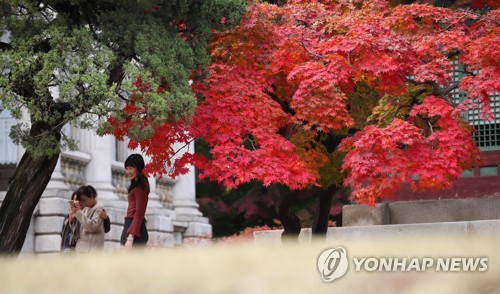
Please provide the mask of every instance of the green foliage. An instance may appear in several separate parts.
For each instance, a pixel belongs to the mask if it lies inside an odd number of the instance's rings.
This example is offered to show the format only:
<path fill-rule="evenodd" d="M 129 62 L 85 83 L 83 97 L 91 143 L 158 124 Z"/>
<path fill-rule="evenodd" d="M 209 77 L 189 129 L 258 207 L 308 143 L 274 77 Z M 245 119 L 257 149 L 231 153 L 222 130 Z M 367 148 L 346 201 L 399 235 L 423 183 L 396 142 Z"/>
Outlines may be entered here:
<path fill-rule="evenodd" d="M 347 173 L 341 171 L 342 162 L 345 156 L 345 153 L 339 151 L 335 151 L 327 155 L 329 159 L 327 163 L 320 167 L 319 170 L 320 177 L 317 182 L 323 187 L 327 188 L 333 185 L 338 187 L 342 186 L 342 183 Z"/>
<path fill-rule="evenodd" d="M 374 89 L 370 87 L 364 82 L 357 82 L 352 92 L 348 93 L 348 97 L 349 113 L 353 119 L 355 124 L 354 125 L 354 129 L 361 129 L 365 127 L 367 118 L 372 114 L 374 108 L 377 104 L 380 99 L 378 92 Z"/>
<path fill-rule="evenodd" d="M 223 29 L 237 23 L 246 8 L 242 0 L 219 0 L 213 1 L 191 0 L 166 1 L 143 0 L 85 1 L 81 0 L 63 1 L 41 1 L 1 0 L 0 5 L 0 31 L 4 32 L 0 46 L 0 62 L 2 69 L 0 76 L 0 99 L 2 107 L 10 111 L 15 118 L 21 118 L 24 108 L 31 124 L 19 124 L 12 129 L 11 137 L 35 156 L 58 154 L 60 149 L 59 134 L 63 125 L 71 123 L 82 128 L 97 128 L 100 134 L 107 130 L 106 118 L 112 115 L 119 120 L 123 103 L 128 100 L 128 95 L 135 89 L 132 83 L 139 78 L 152 89 L 160 87 L 165 91 L 151 91 L 145 94 L 138 107 L 142 107 L 160 123 L 191 115 L 196 105 L 196 100 L 191 90 L 189 79 L 193 71 L 206 65 L 209 61 L 206 46 L 210 40 L 213 28 Z M 155 130 L 151 127 L 142 128 L 140 118 L 135 118 L 133 135 L 142 138 L 153 136 Z M 63 136 L 63 145 L 74 146 L 74 142 Z"/>
<path fill-rule="evenodd" d="M 406 119 L 408 116 L 413 104 L 422 102 L 424 98 L 432 93 L 432 89 L 430 86 L 422 85 L 408 85 L 408 94 L 397 96 L 392 96 L 386 95 L 379 100 L 377 106 L 373 109 L 373 113 L 368 117 L 367 121 L 380 127 L 387 127 L 395 118 Z"/>

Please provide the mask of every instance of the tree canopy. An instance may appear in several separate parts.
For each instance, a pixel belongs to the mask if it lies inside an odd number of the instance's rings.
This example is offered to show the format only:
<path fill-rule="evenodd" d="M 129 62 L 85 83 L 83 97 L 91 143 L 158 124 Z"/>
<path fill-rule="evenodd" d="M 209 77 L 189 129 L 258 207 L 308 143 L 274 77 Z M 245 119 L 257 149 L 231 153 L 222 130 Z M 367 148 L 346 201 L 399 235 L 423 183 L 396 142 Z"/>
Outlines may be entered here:
<path fill-rule="evenodd" d="M 0 5 L 0 30 L 2 34 L 0 41 L 0 110 L 8 109 L 15 118 L 23 118 L 11 131 L 10 135 L 14 142 L 25 147 L 26 151 L 17 166 L 0 209 L 0 252 L 19 252 L 22 248 L 31 217 L 57 163 L 61 149 L 65 145 L 76 147 L 73 141 L 61 131 L 68 122 L 83 128 L 97 128 L 101 135 L 112 127 L 112 123 L 125 124 L 129 119 L 132 123 L 127 135 L 134 140 L 145 140 L 155 135 L 156 126 L 191 116 L 197 103 L 189 82 L 190 73 L 205 66 L 210 62 L 207 47 L 214 29 L 223 30 L 237 24 L 245 10 L 244 0 L 96 0 L 92 1 L 74 0 L 49 0 L 45 1 L 1 0 Z M 146 123 L 142 116 L 133 116 L 121 108 L 131 101 L 146 116 L 156 118 Z M 106 120 L 112 115 L 113 121 Z"/>
<path fill-rule="evenodd" d="M 1 19 L 0 30 L 4 32 L 1 44 L 2 53 L 0 59 L 3 69 L 0 76 L 1 104 L 17 118 L 21 118 L 21 109 L 27 110 L 31 124 L 44 124 L 50 129 L 61 124 L 78 121 L 78 125 L 83 128 L 100 126 L 102 131 L 107 127 L 97 118 L 112 115 L 120 122 L 123 103 L 130 100 L 129 94 L 137 89 L 137 78 L 150 87 L 163 87 L 163 91 L 149 93 L 136 107 L 147 109 L 148 115 L 156 118 L 155 122 L 160 123 L 191 115 L 197 103 L 188 81 L 191 72 L 208 64 L 209 59 L 206 48 L 214 28 L 222 29 L 237 23 L 245 8 L 243 1 L 229 0 L 201 1 L 197 0 L 167 1 L 144 0 L 130 1 L 1 1 Z M 16 143 L 20 143 L 33 155 L 59 154 L 59 140 L 44 133 L 36 134 L 30 133 L 28 125 L 18 125 L 11 134 Z M 152 126 L 140 128 L 140 117 L 134 117 L 136 125 L 129 136 L 145 138 L 152 134 Z M 82 114 L 95 114 L 93 119 Z"/>
<path fill-rule="evenodd" d="M 211 63 L 207 72 L 195 72 L 193 88 L 200 98 L 191 125 L 185 122 L 168 125 L 165 134 L 181 134 L 205 139 L 210 148 L 210 156 L 204 159 L 189 154 L 174 163 L 174 175 L 187 162 L 194 162 L 201 170 L 201 176 L 234 187 L 256 179 L 266 185 L 280 183 L 294 189 L 316 186 L 344 185 L 350 187 L 356 200 L 361 203 L 374 204 L 378 196 L 393 194 L 402 183 L 409 183 L 414 190 L 449 188 L 460 175 L 462 170 L 471 168 L 480 161 L 478 149 L 471 135 L 473 129 L 462 117 L 470 108 L 479 108 L 484 119 L 492 119 L 489 95 L 500 91 L 499 45 L 500 41 L 500 12 L 490 9 L 474 10 L 441 8 L 425 4 L 398 5 L 392 6 L 385 0 L 331 1 L 294 0 L 278 6 L 264 3 L 250 5 L 240 24 L 234 29 L 218 32 L 210 45 Z M 135 142 L 153 155 L 156 172 L 164 172 L 165 157 L 155 157 L 157 146 L 149 143 Z M 460 83 L 453 82 L 451 78 L 457 62 L 464 77 Z M 456 89 L 467 93 L 466 101 L 454 101 L 450 93 Z M 128 132 L 125 126 L 115 130 L 119 134 Z"/>

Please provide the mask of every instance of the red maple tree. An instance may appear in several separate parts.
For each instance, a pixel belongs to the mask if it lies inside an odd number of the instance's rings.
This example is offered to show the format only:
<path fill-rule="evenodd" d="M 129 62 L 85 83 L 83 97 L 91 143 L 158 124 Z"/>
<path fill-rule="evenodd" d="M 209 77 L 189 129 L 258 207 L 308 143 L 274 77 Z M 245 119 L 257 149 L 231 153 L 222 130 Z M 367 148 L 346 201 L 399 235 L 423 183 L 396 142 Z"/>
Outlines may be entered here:
<path fill-rule="evenodd" d="M 500 11 L 491 9 L 480 14 L 469 10 L 455 10 L 422 4 L 390 6 L 386 0 L 291 0 L 280 6 L 262 3 L 250 5 L 239 26 L 229 31 L 218 32 L 210 48 L 212 61 L 205 74 L 193 73 L 193 89 L 201 98 L 193 118 L 158 126 L 151 138 L 134 144 L 153 157 L 149 171 L 165 173 L 165 162 L 174 167 L 174 175 L 186 163 L 193 163 L 201 169 L 201 176 L 231 187 L 253 180 L 261 181 L 265 186 L 279 184 L 295 189 L 349 186 L 357 202 L 374 205 L 379 196 L 393 194 L 404 183 L 409 183 L 414 190 L 449 188 L 465 168 L 469 169 L 479 162 L 479 152 L 472 137 L 472 129 L 462 116 L 471 107 L 480 109 L 483 118 L 492 119 L 489 95 L 500 91 Z M 191 138 L 203 138 L 210 147 L 211 158 L 200 158 L 186 153 L 176 164 L 169 161 L 174 151 L 170 146 L 175 142 L 188 142 Z M 464 77 L 459 84 L 452 81 L 453 61 L 460 63 Z M 451 92 L 456 89 L 468 92 L 467 99 L 458 104 L 452 99 Z M 119 136 L 127 133 L 127 124 L 121 124 L 115 133 Z M 146 118 L 143 123 L 153 123 L 155 118 Z"/>

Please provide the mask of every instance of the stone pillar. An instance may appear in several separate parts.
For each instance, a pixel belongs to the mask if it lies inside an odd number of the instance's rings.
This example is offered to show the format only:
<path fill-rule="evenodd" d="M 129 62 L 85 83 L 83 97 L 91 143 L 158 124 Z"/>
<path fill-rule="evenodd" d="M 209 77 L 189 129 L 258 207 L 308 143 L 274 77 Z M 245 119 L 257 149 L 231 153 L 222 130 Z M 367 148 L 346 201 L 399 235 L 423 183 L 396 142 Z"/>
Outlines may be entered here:
<path fill-rule="evenodd" d="M 85 176 L 88 185 L 92 185 L 97 190 L 99 201 L 107 205 L 111 204 L 115 200 L 119 198 L 114 192 L 115 189 L 112 184 L 112 171 L 111 164 L 114 159 L 114 154 L 112 154 L 114 147 L 114 139 L 112 136 L 108 135 L 101 137 L 96 135 L 93 131 L 87 130 L 79 130 L 78 138 L 80 150 L 89 154 L 92 158 L 88 164 L 86 169 Z"/>
<path fill-rule="evenodd" d="M 173 196 L 174 198 L 173 202 L 175 215 L 175 221 L 179 224 L 185 223 L 187 226 L 185 230 L 182 234 L 183 239 L 183 243 L 191 243 L 190 239 L 211 238 L 212 234 L 212 228 L 208 221 L 208 219 L 202 216 L 202 214 L 198 209 L 199 206 L 196 201 L 196 195 L 195 184 L 196 186 L 195 170 L 193 166 L 189 166 L 189 171 L 187 174 L 179 176 L 176 180 L 173 189 Z M 189 145 L 189 150 L 194 150 L 194 141 Z"/>
<path fill-rule="evenodd" d="M 74 137 L 78 142 L 79 150 L 90 155 L 92 160 L 86 165 L 85 176 L 86 184 L 91 185 L 95 188 L 98 194 L 97 200 L 103 204 L 111 221 L 111 231 L 105 235 L 105 250 L 112 251 L 119 247 L 119 241 L 123 225 L 125 213 L 127 206 L 127 202 L 119 197 L 115 192 L 115 188 L 112 181 L 113 180 L 112 167 L 116 157 L 115 139 L 112 135 L 98 136 L 94 131 L 88 130 L 77 130 L 73 132 Z"/>
<path fill-rule="evenodd" d="M 178 220 L 183 220 L 181 216 L 191 217 L 202 216 L 201 212 L 198 209 L 198 205 L 195 200 L 196 195 L 195 186 L 195 178 L 194 167 L 190 165 L 188 174 L 178 176 L 173 187 L 173 192 L 174 198 L 173 202 Z"/>
<path fill-rule="evenodd" d="M 150 192 L 148 201 L 147 212 L 146 210 L 147 225 L 149 236 L 148 246 L 153 248 L 158 247 L 156 248 L 172 247 L 174 244 L 173 230 L 174 231 L 173 223 L 170 210 L 163 206 L 160 201 L 160 198 L 157 192 L 156 181 L 156 177 L 149 177 L 148 179 L 150 186 Z"/>
<path fill-rule="evenodd" d="M 64 177 L 62 173 L 61 172 L 61 156 L 59 156 L 59 158 L 46 189 L 43 194 L 42 197 L 58 196 L 66 197 L 65 196 L 69 190 L 69 188 L 65 185 L 64 181 Z"/>

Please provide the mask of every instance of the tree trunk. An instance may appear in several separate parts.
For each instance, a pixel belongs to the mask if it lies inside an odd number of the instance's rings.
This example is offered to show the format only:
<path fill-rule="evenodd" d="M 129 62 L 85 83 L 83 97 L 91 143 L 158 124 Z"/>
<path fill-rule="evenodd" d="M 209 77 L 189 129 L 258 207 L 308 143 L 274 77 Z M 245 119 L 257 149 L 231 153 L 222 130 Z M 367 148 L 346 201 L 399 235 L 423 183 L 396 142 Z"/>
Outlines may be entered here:
<path fill-rule="evenodd" d="M 282 186 L 274 185 L 270 185 L 269 190 L 270 194 L 276 208 L 280 220 L 283 226 L 284 230 L 282 234 L 282 240 L 293 241 L 298 241 L 298 237 L 301 231 L 301 226 L 300 219 L 296 215 L 292 213 L 290 209 L 292 204 L 295 199 L 295 192 L 291 191 L 287 188 Z"/>
<path fill-rule="evenodd" d="M 59 157 L 59 153 L 50 157 L 46 156 L 34 158 L 26 151 L 17 167 L 14 175 L 10 181 L 8 190 L 4 200 L 0 208 L 0 253 L 5 254 L 18 254 L 21 250 L 23 246 L 33 213 L 39 201 L 51 178 Z M 46 125 L 33 125 L 30 131 L 32 135 L 43 133 L 48 129 L 51 130 L 47 133 L 54 135 L 58 142 L 60 138 L 60 128 L 50 128 Z"/>
<path fill-rule="evenodd" d="M 312 234 L 316 237 L 326 237 L 328 227 L 328 223 L 332 204 L 333 197 L 337 190 L 336 186 L 328 188 L 329 189 L 319 191 L 318 208 L 316 214 L 316 219 L 315 224 L 312 229 Z"/>
<path fill-rule="evenodd" d="M 9 188 L 0 208 L 0 253 L 5 253 L 18 254 L 22 249 L 34 210 L 40 199 L 50 179 L 58 160 L 58 155 L 51 158 L 45 157 L 33 158 L 26 152 L 22 158 L 10 183 Z"/>

